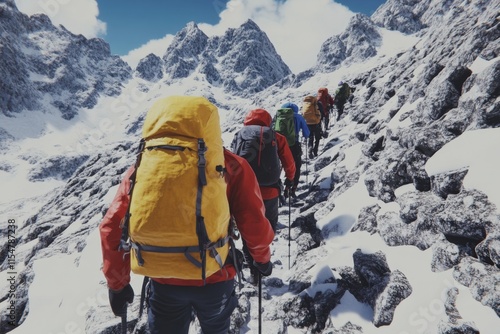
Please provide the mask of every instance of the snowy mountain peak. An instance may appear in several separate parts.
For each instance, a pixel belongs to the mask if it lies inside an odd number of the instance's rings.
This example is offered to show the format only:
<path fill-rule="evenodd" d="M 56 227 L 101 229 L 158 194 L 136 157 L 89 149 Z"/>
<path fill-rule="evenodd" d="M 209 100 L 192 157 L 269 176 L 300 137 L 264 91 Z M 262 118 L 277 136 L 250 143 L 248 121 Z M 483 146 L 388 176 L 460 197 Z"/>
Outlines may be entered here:
<path fill-rule="evenodd" d="M 223 39 L 230 40 L 238 43 L 244 40 L 253 39 L 263 42 L 268 42 L 272 45 L 269 40 L 267 36 L 253 20 L 249 19 L 238 28 L 234 28 L 228 29 L 224 35 Z"/>
<path fill-rule="evenodd" d="M 351 20 L 345 31 L 341 34 L 330 38 L 323 43 L 317 57 L 317 62 L 316 69 L 321 72 L 326 72 L 335 70 L 341 64 L 348 65 L 355 62 L 360 62 L 376 55 L 377 51 L 376 48 L 381 44 L 381 37 L 377 27 L 371 19 L 362 14 L 356 14 Z"/>
<path fill-rule="evenodd" d="M 241 30 L 254 30 L 259 32 L 263 32 L 262 31 L 260 28 L 253 20 L 249 19 L 248 20 L 240 26 Z"/>
<path fill-rule="evenodd" d="M 138 76 L 149 81 L 157 81 L 162 78 L 161 67 L 164 71 L 166 82 L 172 82 L 192 76 L 197 76 L 202 78 L 213 85 L 220 86 L 226 91 L 239 95 L 246 95 L 261 91 L 291 73 L 288 67 L 277 53 L 273 45 L 265 33 L 251 20 L 247 20 L 241 27 L 228 29 L 222 36 L 207 37 L 198 27 L 195 23 L 190 23 L 175 35 L 174 39 L 168 48 L 161 62 L 155 57 L 151 55 L 141 61 L 137 68 Z"/>
<path fill-rule="evenodd" d="M 248 20 L 238 28 L 234 29 L 228 29 L 222 37 L 217 37 L 212 39 L 209 44 L 209 51 L 218 62 L 217 68 L 224 83 L 225 88 L 234 92 L 241 92 L 245 95 L 252 94 L 262 90 L 270 86 L 291 73 L 290 69 L 284 62 L 265 33 L 252 20 Z"/>
<path fill-rule="evenodd" d="M 185 57 L 189 57 L 198 56 L 204 49 L 206 45 L 208 38 L 198 27 L 194 22 L 189 22 L 187 26 L 180 31 L 175 35 L 174 39 L 168 48 L 163 58 L 167 62 L 171 54 L 175 52 L 181 54 Z"/>
<path fill-rule="evenodd" d="M 195 23 L 191 22 L 184 28 L 175 35 L 174 39 L 167 49 L 166 53 L 163 57 L 165 71 L 171 80 L 172 79 L 186 78 L 191 72 L 195 70 L 200 60 L 200 56 L 207 44 L 208 38 L 198 27 Z"/>
<path fill-rule="evenodd" d="M 72 119 L 81 108 L 91 108 L 95 106 L 100 95 L 113 96 L 118 95 L 124 82 L 131 77 L 131 69 L 120 57 L 111 55 L 109 45 L 101 39 L 87 39 L 81 35 L 76 36 L 60 26 L 56 28 L 45 14 L 38 14 L 30 17 L 19 12 L 16 6 L 9 2 L 1 9 L 0 30 L 3 31 L 0 62 L 0 84 L 2 88 L 0 95 L 0 108 L 6 116 L 26 110 L 42 110 L 47 112 L 58 113 L 65 119 Z"/>

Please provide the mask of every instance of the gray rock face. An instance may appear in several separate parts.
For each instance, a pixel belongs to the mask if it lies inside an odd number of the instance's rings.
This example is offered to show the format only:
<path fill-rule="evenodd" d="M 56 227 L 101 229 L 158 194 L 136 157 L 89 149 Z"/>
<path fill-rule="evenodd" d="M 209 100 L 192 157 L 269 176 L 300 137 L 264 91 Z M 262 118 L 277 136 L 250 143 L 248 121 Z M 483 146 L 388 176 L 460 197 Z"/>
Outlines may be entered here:
<path fill-rule="evenodd" d="M 84 155 L 66 156 L 60 156 L 52 157 L 44 161 L 37 163 L 35 167 L 31 171 L 29 174 L 29 180 L 33 182 L 33 181 L 37 181 L 44 180 L 48 178 L 54 178 L 60 180 L 65 180 L 69 179 L 72 175 L 89 157 L 88 155 Z"/>
<path fill-rule="evenodd" d="M 164 64 L 161 58 L 153 54 L 150 54 L 140 61 L 136 69 L 137 75 L 141 78 L 152 82 L 157 81 L 163 78 L 163 68 Z"/>

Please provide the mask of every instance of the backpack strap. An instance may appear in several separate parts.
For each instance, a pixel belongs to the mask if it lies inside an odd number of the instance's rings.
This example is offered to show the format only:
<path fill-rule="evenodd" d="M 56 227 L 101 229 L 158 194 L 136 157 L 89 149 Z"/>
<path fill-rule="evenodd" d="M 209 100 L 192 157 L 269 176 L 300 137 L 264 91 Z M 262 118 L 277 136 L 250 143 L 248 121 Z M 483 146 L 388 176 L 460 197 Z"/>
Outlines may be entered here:
<path fill-rule="evenodd" d="M 161 246 L 141 245 L 134 242 L 130 242 L 130 247 L 135 250 L 136 255 L 139 265 L 143 265 L 144 261 L 141 254 L 143 252 L 170 253 L 183 253 L 189 261 L 199 268 L 202 268 L 202 263 L 194 258 L 190 253 L 200 252 L 200 248 L 199 246 L 165 247 Z M 231 238 L 228 236 L 219 239 L 215 242 L 210 243 L 205 247 L 201 250 L 204 254 L 208 250 L 211 256 L 216 259 L 217 263 L 222 266 L 223 266 L 221 258 L 216 249 L 224 246 L 228 243 Z"/>
<path fill-rule="evenodd" d="M 207 149 L 204 141 L 201 137 L 198 140 L 198 186 L 196 202 L 196 232 L 198 237 L 199 247 L 199 252 L 201 261 L 202 271 L 202 278 L 205 282 L 206 276 L 206 258 L 205 245 L 208 245 L 210 242 L 203 217 L 201 212 L 202 202 L 202 195 L 203 187 L 207 184 L 206 175 L 206 162 L 205 153 Z"/>
<path fill-rule="evenodd" d="M 130 210 L 130 203 L 127 210 L 126 214 L 123 221 L 122 228 L 122 234 L 118 250 L 122 250 L 129 254 L 131 246 L 129 239 L 129 229 L 130 215 L 131 217 Z M 130 187 L 128 193 L 129 197 L 129 204 L 131 201 L 137 174 L 137 170 L 140 164 L 142 156 L 145 146 L 145 139 L 141 139 L 137 152 L 137 156 L 135 164 L 134 172 L 130 175 Z"/>

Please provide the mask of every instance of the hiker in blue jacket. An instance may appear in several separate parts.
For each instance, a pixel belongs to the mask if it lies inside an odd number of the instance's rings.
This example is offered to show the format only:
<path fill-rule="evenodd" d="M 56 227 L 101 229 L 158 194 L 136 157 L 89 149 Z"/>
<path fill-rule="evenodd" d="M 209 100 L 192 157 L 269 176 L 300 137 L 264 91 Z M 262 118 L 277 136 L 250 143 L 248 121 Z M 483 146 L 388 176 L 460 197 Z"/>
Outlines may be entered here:
<path fill-rule="evenodd" d="M 309 129 L 305 120 L 301 114 L 299 114 L 299 107 L 295 104 L 288 102 L 281 106 L 281 108 L 291 108 L 294 112 L 294 117 L 296 140 L 294 145 L 290 147 L 295 163 L 296 167 L 294 179 L 293 184 L 290 188 L 287 187 L 284 192 L 285 199 L 289 196 L 296 197 L 295 191 L 296 191 L 299 182 L 300 174 L 300 168 L 302 164 L 302 151 L 301 144 L 299 139 L 299 132 L 302 131 L 302 136 L 309 139 L 310 133 Z"/>

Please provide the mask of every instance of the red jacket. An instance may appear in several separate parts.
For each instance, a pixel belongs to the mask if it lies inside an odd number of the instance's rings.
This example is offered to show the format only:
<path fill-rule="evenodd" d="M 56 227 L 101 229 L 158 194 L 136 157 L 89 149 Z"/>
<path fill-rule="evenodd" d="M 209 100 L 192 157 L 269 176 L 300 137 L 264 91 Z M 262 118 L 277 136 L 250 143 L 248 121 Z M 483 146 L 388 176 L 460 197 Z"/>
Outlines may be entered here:
<path fill-rule="evenodd" d="M 296 169 L 295 162 L 287 141 L 286 137 L 276 132 L 276 138 L 278 146 L 278 155 L 285 172 L 285 177 L 291 181 L 293 181 Z M 269 113 L 262 109 L 255 109 L 248 113 L 244 121 L 244 125 L 257 125 L 270 127 L 271 125 L 272 119 Z M 279 190 L 274 187 L 266 187 L 262 186 L 260 189 L 262 194 L 263 199 L 271 199 L 279 196 Z"/>
<path fill-rule="evenodd" d="M 266 263 L 270 261 L 270 245 L 274 237 L 274 233 L 269 222 L 265 216 L 265 210 L 257 181 L 252 169 L 246 160 L 224 149 L 226 173 L 227 193 L 231 214 L 235 219 L 237 227 L 253 258 L 260 263 Z M 103 270 L 109 289 L 120 290 L 130 282 L 130 259 L 128 254 L 118 250 L 122 231 L 120 224 L 127 211 L 129 200 L 128 192 L 130 187 L 130 176 L 134 170 L 133 166 L 127 170 L 119 187 L 116 195 L 100 225 L 101 244 L 103 256 Z M 208 284 L 232 279 L 236 274 L 235 268 L 231 265 L 226 265 L 223 269 L 206 278 Z M 203 280 L 161 279 L 153 279 L 161 283 L 166 284 L 189 286 L 203 286 Z"/>
<path fill-rule="evenodd" d="M 323 114 L 324 116 L 328 116 L 329 112 L 329 108 L 334 105 L 334 100 L 332 96 L 329 93 L 327 88 L 320 88 L 318 91 L 317 99 L 320 101 L 323 107 Z"/>

